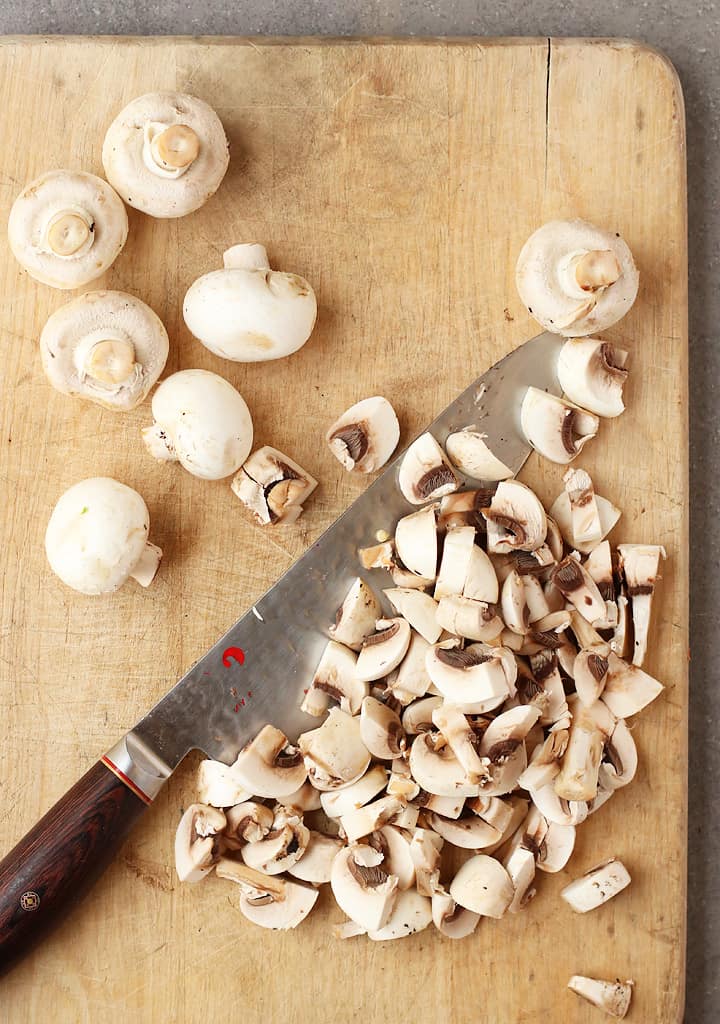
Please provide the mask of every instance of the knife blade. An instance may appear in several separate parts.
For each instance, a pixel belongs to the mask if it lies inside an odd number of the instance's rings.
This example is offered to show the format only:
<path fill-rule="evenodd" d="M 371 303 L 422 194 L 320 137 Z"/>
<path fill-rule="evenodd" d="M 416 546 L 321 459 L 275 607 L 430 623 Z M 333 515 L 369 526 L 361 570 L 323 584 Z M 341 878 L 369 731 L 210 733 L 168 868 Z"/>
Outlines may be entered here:
<path fill-rule="evenodd" d="M 15 959 L 60 917 L 65 904 L 78 896 L 109 861 L 118 843 L 189 751 L 198 748 L 212 758 L 231 764 L 244 744 L 269 721 L 291 738 L 318 724 L 299 710 L 304 688 L 309 685 L 327 640 L 327 630 L 355 577 L 365 575 L 378 593 L 386 580 L 373 584 L 374 571 L 362 573 L 357 548 L 374 543 L 375 532 L 383 529 L 392 537 L 398 519 L 417 508 L 406 501 L 396 484 L 402 451 L 370 486 L 176 684 L 36 825 L 0 864 L 0 969 Z M 544 332 L 513 351 L 471 384 L 426 428 L 442 445 L 452 431 L 472 425 L 487 435 L 492 452 L 517 474 L 531 451 L 520 427 L 520 405 L 529 385 L 560 395 L 555 366 L 563 338 Z"/>

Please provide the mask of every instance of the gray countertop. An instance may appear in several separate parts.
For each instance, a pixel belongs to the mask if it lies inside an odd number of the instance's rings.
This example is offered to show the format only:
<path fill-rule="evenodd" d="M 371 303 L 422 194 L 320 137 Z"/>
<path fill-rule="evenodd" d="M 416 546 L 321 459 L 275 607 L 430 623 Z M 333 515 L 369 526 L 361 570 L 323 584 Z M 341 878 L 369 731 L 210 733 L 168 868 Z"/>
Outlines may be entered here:
<path fill-rule="evenodd" d="M 687 1024 L 713 1024 L 720 1019 L 720 873 L 714 869 L 720 856 L 720 817 L 711 797 L 720 771 L 720 746 L 713 734 L 720 707 L 720 690 L 711 652 L 720 592 L 720 535 L 714 528 L 720 513 L 720 477 L 715 475 L 715 447 L 720 435 L 716 407 L 720 394 L 720 345 L 716 344 L 720 321 L 720 288 L 714 276 L 720 272 L 720 206 L 716 182 L 720 174 L 720 66 L 720 4 L 687 0 L 631 2 L 624 0 L 534 0 L 491 0 L 303 0 L 245 0 L 235 3 L 206 0 L 166 0 L 161 4 L 130 0 L 0 0 L 0 34 L 108 34 L 433 35 L 621 36 L 645 40 L 666 52 L 680 73 L 686 100 L 688 141 L 690 258 L 690 349 L 692 537 L 702 538 L 692 549 L 691 639 L 692 649 L 691 685 L 695 695 L 691 703 Z"/>

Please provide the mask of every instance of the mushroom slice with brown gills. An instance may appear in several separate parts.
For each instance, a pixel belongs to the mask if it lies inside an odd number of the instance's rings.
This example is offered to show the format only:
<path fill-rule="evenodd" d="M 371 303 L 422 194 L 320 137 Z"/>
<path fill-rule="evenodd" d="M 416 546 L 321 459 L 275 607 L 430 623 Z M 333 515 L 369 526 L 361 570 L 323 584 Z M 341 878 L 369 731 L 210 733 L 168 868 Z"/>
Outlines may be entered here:
<path fill-rule="evenodd" d="M 503 584 L 501 598 L 501 608 L 503 620 L 508 628 L 517 633 L 524 635 L 528 633 L 530 626 L 530 614 L 523 579 L 516 570 L 512 570 L 506 578 Z"/>
<path fill-rule="evenodd" d="M 586 443 L 596 435 L 599 428 L 599 418 L 568 401 L 533 387 L 529 387 L 522 402 L 521 411 L 521 428 L 529 444 L 544 457 L 557 464 L 567 464 L 578 456 Z"/>
<path fill-rule="evenodd" d="M 572 525 L 572 535 L 577 542 L 585 545 L 599 542 L 603 535 L 599 512 L 592 480 L 585 470 L 578 468 L 569 468 L 563 478 L 565 489 L 570 501 Z"/>
<path fill-rule="evenodd" d="M 393 911 L 383 928 L 367 930 L 368 938 L 374 941 L 401 939 L 421 931 L 428 927 L 432 920 L 431 900 L 413 890 L 399 892 Z"/>
<path fill-rule="evenodd" d="M 400 433 L 397 417 L 392 406 L 384 397 L 376 396 L 359 401 L 344 412 L 328 430 L 326 438 L 330 450 L 346 470 L 366 474 L 375 472 L 387 462 L 398 444 Z"/>
<path fill-rule="evenodd" d="M 514 476 L 514 472 L 495 456 L 486 442 L 487 435 L 470 428 L 464 428 L 463 430 L 450 434 L 446 442 L 447 454 L 461 473 L 476 480 L 489 481 L 500 481 Z"/>
<path fill-rule="evenodd" d="M 453 752 L 451 747 L 446 743 L 439 733 L 420 733 L 415 738 L 410 749 L 410 766 L 413 777 L 423 790 L 438 796 L 457 797 L 476 796 L 479 792 L 479 786 L 468 781 L 464 768 Z"/>
<path fill-rule="evenodd" d="M 360 732 L 362 741 L 373 757 L 385 760 L 391 760 L 401 754 L 405 748 L 406 740 L 399 716 L 389 706 L 368 695 L 362 702 L 360 713 Z"/>
<path fill-rule="evenodd" d="M 536 789 L 528 790 L 533 804 L 549 822 L 567 826 L 569 825 L 576 826 L 582 823 L 587 817 L 589 812 L 588 803 L 584 801 L 568 801 L 558 796 L 552 783 Z"/>
<path fill-rule="evenodd" d="M 593 623 L 604 618 L 606 610 L 604 601 L 594 581 L 583 565 L 570 555 L 556 566 L 552 573 L 551 578 L 554 585 L 589 623 Z"/>
<path fill-rule="evenodd" d="M 577 694 L 583 705 L 590 706 L 601 696 L 607 678 L 608 668 L 608 660 L 592 650 L 581 650 L 575 659 L 574 672 L 574 678 Z"/>
<path fill-rule="evenodd" d="M 316 831 L 310 830 L 308 843 L 305 852 L 299 860 L 287 868 L 288 873 L 299 880 L 318 885 L 330 882 L 332 865 L 335 857 L 344 846 L 343 841 Z"/>
<path fill-rule="evenodd" d="M 475 544 L 472 549 L 470 562 L 462 596 L 467 599 L 481 601 L 490 605 L 497 604 L 499 597 L 499 582 L 492 561 L 484 550 Z M 449 539 L 446 537 L 446 546 Z"/>
<path fill-rule="evenodd" d="M 389 588 L 383 591 L 396 612 L 405 618 L 412 628 L 418 632 L 429 643 L 436 643 L 442 631 L 442 627 L 435 618 L 438 606 L 431 596 L 419 590 L 402 588 Z"/>
<path fill-rule="evenodd" d="M 618 980 L 612 981 L 598 979 L 577 975 L 572 975 L 567 987 L 588 1002 L 597 1007 L 613 1018 L 622 1019 L 626 1017 L 630 1007 L 634 982 L 630 980 L 623 983 Z"/>
<path fill-rule="evenodd" d="M 457 596 L 462 595 L 470 568 L 476 532 L 474 526 L 463 526 L 450 530 L 447 534 L 444 541 L 442 557 L 433 596 L 437 602 L 445 596 Z"/>
<path fill-rule="evenodd" d="M 215 872 L 217 876 L 225 880 L 233 881 L 240 886 L 244 894 L 255 899 L 265 895 L 270 900 L 281 902 L 286 899 L 286 880 L 276 876 L 271 876 L 245 865 L 242 861 L 223 856 L 217 862 L 215 866 Z"/>
<path fill-rule="evenodd" d="M 375 623 L 382 613 L 381 605 L 376 595 L 364 580 L 358 576 L 352 585 L 336 615 L 335 624 L 328 629 L 332 639 L 356 651 L 360 650 L 364 640 L 375 631 Z"/>
<path fill-rule="evenodd" d="M 370 753 L 362 742 L 359 718 L 348 715 L 338 708 L 332 708 L 327 718 L 320 727 L 300 735 L 297 742 L 310 780 L 317 789 L 324 791 L 339 789 L 358 781 L 364 774 L 370 762 Z"/>
<path fill-rule="evenodd" d="M 426 432 L 421 435 L 409 446 L 404 455 L 399 469 L 398 484 L 403 495 L 411 504 L 420 505 L 458 490 L 460 482 L 444 452 L 433 436 Z"/>
<path fill-rule="evenodd" d="M 608 655 L 608 675 L 601 699 L 616 718 L 627 718 L 637 713 L 658 697 L 664 686 L 637 666 L 629 664 L 619 658 L 611 651 Z"/>
<path fill-rule="evenodd" d="M 241 751 L 232 768 L 242 786 L 248 791 L 258 796 L 279 799 L 297 790 L 305 781 L 307 774 L 301 752 L 289 744 L 287 737 L 279 730 L 267 724 Z"/>
<path fill-rule="evenodd" d="M 370 846 L 353 844 L 341 850 L 333 861 L 330 882 L 333 894 L 341 910 L 352 920 L 366 930 L 379 930 L 387 923 L 397 900 L 399 892 L 398 877 L 387 873 L 383 865 L 383 854 Z"/>
<path fill-rule="evenodd" d="M 601 417 L 618 417 L 624 410 L 622 391 L 629 372 L 625 367 L 628 353 L 598 338 L 570 338 L 563 346 L 558 357 L 557 372 L 559 382 L 564 392 L 571 401 Z"/>
<path fill-rule="evenodd" d="M 296 521 L 303 511 L 302 504 L 317 486 L 317 481 L 293 460 L 275 448 L 264 446 L 251 454 L 233 479 L 231 489 L 252 514 L 256 522 L 262 525 L 290 524 Z"/>
<path fill-rule="evenodd" d="M 430 898 L 439 886 L 441 853 L 443 845 L 443 839 L 435 832 L 422 828 L 414 828 L 410 842 L 410 854 L 415 870 L 416 886 L 419 893 Z"/>
<path fill-rule="evenodd" d="M 631 876 L 621 861 L 614 858 L 607 861 L 588 871 L 561 890 L 561 896 L 576 913 L 586 913 L 603 905 L 627 888 L 631 881 Z"/>
<path fill-rule="evenodd" d="M 443 696 L 433 695 L 415 701 L 404 710 L 401 719 L 406 735 L 415 735 L 421 732 L 426 732 L 433 729 L 433 722 L 432 715 L 434 710 L 443 704 Z"/>
<path fill-rule="evenodd" d="M 530 488 L 516 480 L 505 480 L 498 485 L 489 507 L 481 511 L 487 523 L 487 548 L 489 553 L 506 554 L 519 549 L 530 551 L 537 549 L 544 543 L 547 530 L 547 523 L 545 511 L 540 501 Z"/>
<path fill-rule="evenodd" d="M 537 868 L 547 873 L 557 873 L 565 867 L 573 853 L 576 835 L 575 825 L 561 825 L 547 820 L 535 806 L 531 805 L 526 818 L 522 825 L 521 843 L 535 853 Z"/>
<path fill-rule="evenodd" d="M 226 816 L 220 809 L 196 803 L 189 806 L 184 813 L 177 828 L 175 839 L 175 866 L 180 881 L 197 882 L 210 872 L 220 855 L 220 842 L 218 837 L 226 825 Z"/>
<path fill-rule="evenodd" d="M 446 702 L 432 712 L 433 722 L 445 739 L 465 771 L 469 783 L 477 783 L 489 777 L 488 760 L 480 757 L 478 753 L 478 737 L 468 719 L 458 707 Z"/>
<path fill-rule="evenodd" d="M 573 518 L 570 497 L 567 491 L 563 490 L 550 508 L 550 516 L 557 525 L 568 545 L 583 554 L 589 554 L 596 546 L 599 541 L 583 542 L 575 537 L 573 530 Z M 601 541 L 609 534 L 621 517 L 621 511 L 605 498 L 595 493 L 595 498 L 601 530 Z"/>
<path fill-rule="evenodd" d="M 660 558 L 666 558 L 665 548 L 657 545 L 621 544 L 617 548 L 631 603 L 634 634 L 634 646 L 632 663 L 637 666 L 642 666 L 646 654 L 650 620 L 652 598 L 656 581 L 659 577 L 659 568 Z"/>
<path fill-rule="evenodd" d="M 606 658 L 611 650 L 611 646 L 577 610 L 573 609 L 571 613 L 570 629 L 577 642 L 579 649 L 591 650 Z M 563 665 L 561 658 L 562 648 L 558 648 L 558 659 L 562 668 L 570 677 L 574 679 L 574 664 L 578 651 L 574 651 L 572 655 L 572 665 L 568 664 Z"/>
<path fill-rule="evenodd" d="M 274 816 L 272 830 L 262 839 L 247 844 L 241 848 L 242 859 L 248 866 L 268 874 L 279 874 L 288 869 L 303 856 L 308 845 L 310 836 L 309 830 L 303 823 L 301 817 L 289 810 L 280 806 Z"/>
<path fill-rule="evenodd" d="M 245 801 L 228 808 L 226 812 L 226 825 L 223 831 L 226 846 L 231 849 L 239 849 L 243 843 L 260 841 L 269 833 L 273 826 L 274 814 L 271 808 L 255 801 Z"/>
<path fill-rule="evenodd" d="M 322 716 L 327 710 L 330 700 L 336 700 L 342 710 L 351 715 L 357 714 L 368 691 L 368 684 L 356 678 L 355 671 L 357 658 L 355 652 L 331 639 L 326 647 L 301 705 L 301 711 L 314 716 Z"/>
<path fill-rule="evenodd" d="M 514 896 L 513 883 L 504 867 L 492 857 L 484 854 L 479 854 L 466 861 L 456 874 L 450 886 L 449 893 L 455 903 L 475 913 L 492 918 L 501 918 L 509 908 Z"/>
<path fill-rule="evenodd" d="M 472 934 L 475 930 L 480 919 L 480 915 L 459 906 L 446 891 L 442 890 L 432 893 L 432 913 L 434 926 L 446 937 L 452 939 L 462 939 Z"/>
<path fill-rule="evenodd" d="M 490 780 L 481 784 L 481 796 L 500 796 L 512 792 L 516 787 L 519 777 L 527 766 L 527 757 L 524 739 L 539 717 L 539 709 L 526 705 L 521 705 L 502 713 L 492 721 L 482 736 L 479 749 L 480 756 L 490 761 Z"/>
<path fill-rule="evenodd" d="M 425 665 L 426 655 L 430 645 L 421 635 L 412 629 L 409 646 L 405 656 L 398 667 L 396 675 L 392 682 L 388 681 L 388 690 L 404 705 L 408 705 L 418 698 L 423 697 L 432 684 Z"/>
<path fill-rule="evenodd" d="M 221 762 L 208 759 L 204 759 L 199 763 L 196 780 L 196 787 L 198 802 L 221 808 L 229 807 L 250 799 L 251 793 L 242 786 L 231 767 Z"/>
<path fill-rule="evenodd" d="M 357 660 L 356 671 L 357 678 L 364 681 L 373 681 L 383 678 L 399 665 L 406 653 L 410 642 L 411 630 L 409 623 L 402 617 L 386 619 L 378 619 L 376 623 L 376 631 L 365 638 Z"/>
<path fill-rule="evenodd" d="M 449 533 L 453 530 L 465 526 L 474 526 L 480 534 L 485 534 L 486 530 L 485 523 L 481 510 L 489 505 L 496 490 L 496 485 L 473 490 L 456 492 L 443 496 L 440 501 L 440 510 L 438 518 L 438 528 L 442 531 Z"/>
<path fill-rule="evenodd" d="M 592 800 L 597 795 L 599 771 L 605 745 L 615 726 L 615 718 L 601 701 L 596 701 L 590 706 L 583 704 L 575 694 L 567 699 L 572 716 L 567 747 L 563 756 L 561 768 L 553 783 L 556 794 L 565 801 L 584 802 Z"/>
<path fill-rule="evenodd" d="M 637 749 L 631 732 L 623 719 L 618 719 L 611 735 L 606 741 L 601 764 L 599 777 L 601 786 L 612 790 L 624 787 L 632 781 L 636 774 L 638 762 Z"/>
<path fill-rule="evenodd" d="M 549 732 L 544 741 L 536 746 L 532 752 L 528 765 L 519 776 L 518 785 L 527 791 L 538 789 L 553 782 L 560 770 L 560 763 L 568 743 L 569 733 L 567 728 L 558 729 L 555 725 Z"/>
<path fill-rule="evenodd" d="M 437 502 L 401 518 L 396 525 L 394 542 L 397 555 L 403 566 L 416 575 L 431 582 L 435 579 L 438 559 L 437 532 Z"/>
<path fill-rule="evenodd" d="M 340 789 L 321 792 L 320 797 L 323 810 L 329 818 L 338 818 L 347 813 L 366 804 L 385 789 L 388 778 L 387 769 L 381 765 L 375 765 L 368 770 L 356 781 Z"/>
<path fill-rule="evenodd" d="M 467 639 L 489 643 L 497 639 L 504 629 L 503 620 L 498 615 L 496 606 L 459 596 L 447 596 L 440 599 L 437 607 L 436 618 L 440 627 L 448 632 Z"/>
<path fill-rule="evenodd" d="M 261 891 L 256 894 L 242 892 L 239 903 L 239 909 L 246 919 L 259 926 L 274 930 L 287 930 L 297 927 L 309 915 L 317 900 L 320 889 L 287 879 L 272 879 L 282 884 L 282 899 L 275 898 L 271 893 Z"/>
<path fill-rule="evenodd" d="M 606 610 L 605 618 L 602 624 L 598 623 L 598 629 L 616 629 L 619 618 L 618 604 L 616 600 L 611 547 L 609 541 L 603 540 L 590 553 L 584 563 L 586 570 L 595 582 L 601 595 L 605 602 Z"/>
<path fill-rule="evenodd" d="M 474 814 L 454 820 L 445 818 L 432 812 L 429 817 L 429 824 L 443 839 L 453 846 L 465 849 L 477 850 L 492 846 L 500 841 L 502 837 L 502 832 Z"/>
<path fill-rule="evenodd" d="M 466 649 L 460 648 L 460 640 L 448 640 L 431 647 L 427 652 L 426 665 L 429 676 L 440 692 L 447 700 L 479 714 L 499 706 L 510 694 L 511 684 L 508 679 L 506 664 L 498 649 L 475 643 Z"/>

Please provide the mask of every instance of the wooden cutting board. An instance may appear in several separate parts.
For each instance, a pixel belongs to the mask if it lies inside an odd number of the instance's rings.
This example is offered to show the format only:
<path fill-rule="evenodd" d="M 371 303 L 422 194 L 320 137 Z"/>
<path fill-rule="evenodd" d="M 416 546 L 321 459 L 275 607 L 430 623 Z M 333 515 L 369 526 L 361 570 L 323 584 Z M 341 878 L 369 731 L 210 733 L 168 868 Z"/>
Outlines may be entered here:
<path fill-rule="evenodd" d="M 538 877 L 538 895 L 526 913 L 481 925 L 473 938 L 455 944 L 431 930 L 394 944 L 333 940 L 329 924 L 341 917 L 327 893 L 301 930 L 276 935 L 245 924 L 231 884 L 212 878 L 195 887 L 178 883 L 172 868 L 173 830 L 192 793 L 193 758 L 177 773 L 86 904 L 0 986 L 0 1019 L 18 1024 L 48 1019 L 60 1024 L 126 1019 L 138 1024 L 197 1024 L 236 1017 L 247 1023 L 415 1020 L 481 1024 L 599 1021 L 601 1015 L 564 989 L 572 972 L 637 981 L 631 1021 L 673 1024 L 681 1019 L 684 965 L 687 730 L 687 314 L 684 114 L 678 77 L 663 56 L 630 42 L 538 39 L 384 42 L 25 38 L 0 44 L 0 201 L 3 222 L 20 187 L 46 169 L 64 166 L 101 173 L 101 143 L 107 123 L 131 97 L 159 88 L 195 92 L 219 110 L 232 145 L 228 179 L 204 210 L 179 222 L 153 221 L 130 210 L 131 235 L 122 256 L 97 286 L 127 290 L 146 300 L 166 322 L 172 341 L 167 372 L 198 366 L 218 371 L 239 387 L 252 409 L 258 444 L 271 443 L 292 455 L 321 481 L 298 525 L 266 532 L 246 522 L 226 482 L 205 483 L 145 455 L 138 433 L 150 420 L 149 405 L 122 416 L 58 395 L 44 379 L 36 346 L 42 324 L 69 296 L 32 282 L 0 243 L 2 616 L 0 620 L 0 853 L 7 850 L 36 819 L 330 523 L 367 484 L 344 473 L 321 442 L 326 426 L 352 401 L 379 392 L 394 401 L 405 443 L 482 370 L 538 330 L 514 292 L 514 262 L 528 233 L 549 218 L 580 216 L 622 232 L 641 267 L 641 291 L 633 311 L 607 336 L 632 352 L 626 414 L 604 424 L 581 463 L 624 513 L 614 539 L 663 543 L 669 555 L 657 596 L 649 670 L 665 681 L 667 692 L 638 719 L 639 777 L 578 831 L 577 851 L 568 871 Z M 191 338 L 181 319 L 182 296 L 196 276 L 220 265 L 223 248 L 249 239 L 266 242 L 274 266 L 304 274 L 318 290 L 320 313 L 314 336 L 301 352 L 279 363 L 240 365 L 220 361 Z M 166 552 L 159 576 L 147 593 L 131 583 L 110 599 L 85 598 L 64 588 L 45 564 L 42 538 L 53 503 L 70 484 L 90 475 L 112 475 L 142 491 L 152 514 L 151 538 Z M 557 896 L 569 879 L 614 854 L 633 872 L 633 886 L 611 905 L 580 919 Z M 561 490 L 562 469 L 531 459 L 524 476 L 548 502 Z"/>

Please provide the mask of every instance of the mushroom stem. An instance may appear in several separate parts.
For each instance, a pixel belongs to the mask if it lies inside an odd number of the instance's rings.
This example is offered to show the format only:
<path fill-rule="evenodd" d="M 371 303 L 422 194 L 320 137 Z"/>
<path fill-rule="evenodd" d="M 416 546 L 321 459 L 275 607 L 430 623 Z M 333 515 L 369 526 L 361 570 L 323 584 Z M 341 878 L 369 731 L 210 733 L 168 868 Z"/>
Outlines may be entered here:
<path fill-rule="evenodd" d="M 84 211 L 76 210 L 63 210 L 56 214 L 49 222 L 46 233 L 46 241 L 49 249 L 57 256 L 65 258 L 76 256 L 80 252 L 91 246 L 93 238 L 92 233 L 94 226 L 92 219 Z"/>
<path fill-rule="evenodd" d="M 84 364 L 84 369 L 87 374 L 100 382 L 113 385 L 125 382 L 130 376 L 136 364 L 135 359 L 135 351 L 133 343 L 129 339 L 109 338 L 96 342 L 90 350 Z"/>
<path fill-rule="evenodd" d="M 177 461 L 177 455 L 173 444 L 166 432 L 157 422 L 148 427 L 142 429 L 142 435 L 143 441 L 150 455 L 161 461 Z"/>
<path fill-rule="evenodd" d="M 258 270 L 269 270 L 270 266 L 266 250 L 262 244 L 256 243 L 235 244 L 223 253 L 223 264 L 225 269 Z"/>
<path fill-rule="evenodd" d="M 151 142 L 151 151 L 155 160 L 161 167 L 176 170 L 185 170 L 197 158 L 200 148 L 200 141 L 194 130 L 186 124 L 176 124 L 169 126 L 154 136 Z"/>
<path fill-rule="evenodd" d="M 583 291 L 593 291 L 610 286 L 618 280 L 621 274 L 620 264 L 614 253 L 610 250 L 591 250 L 577 257 L 571 262 L 577 283 Z"/>
<path fill-rule="evenodd" d="M 130 575 L 139 584 L 144 587 L 148 587 L 152 582 L 157 572 L 162 556 L 162 550 L 157 546 L 149 542 L 147 542 L 139 559 Z"/>

